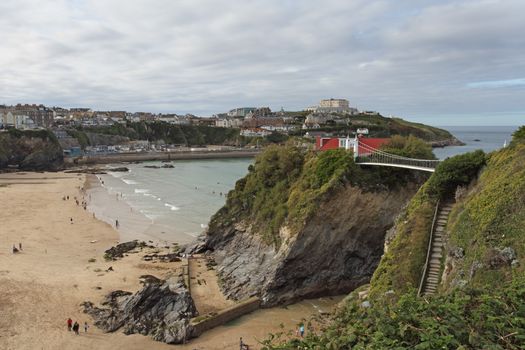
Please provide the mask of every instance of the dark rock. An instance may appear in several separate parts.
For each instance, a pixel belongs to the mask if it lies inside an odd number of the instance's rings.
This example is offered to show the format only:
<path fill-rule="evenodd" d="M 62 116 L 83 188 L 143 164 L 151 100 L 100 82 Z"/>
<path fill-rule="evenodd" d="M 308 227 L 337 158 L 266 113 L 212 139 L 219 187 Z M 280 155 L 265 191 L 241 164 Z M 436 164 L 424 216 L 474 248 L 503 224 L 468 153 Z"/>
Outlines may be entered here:
<path fill-rule="evenodd" d="M 395 219 L 408 201 L 418 189 L 418 184 L 413 183 L 401 188 L 386 191 L 368 192 L 348 185 L 333 192 L 320 205 L 316 213 L 307 219 L 302 228 L 297 232 L 292 232 L 286 227 L 281 227 L 279 237 L 282 243 L 277 247 L 263 241 L 249 222 L 221 222 L 210 225 L 205 242 L 199 241 L 184 248 L 186 253 L 196 253 L 208 248 L 212 258 L 216 262 L 222 290 L 229 299 L 240 300 L 256 295 L 261 298 L 263 307 L 290 303 L 300 299 L 348 293 L 357 287 L 368 283 L 383 254 L 385 234 L 393 225 Z"/>
<path fill-rule="evenodd" d="M 0 169 L 17 169 L 35 171 L 56 171 L 63 169 L 63 151 L 58 141 L 52 132 L 48 130 L 30 130 L 24 131 L 16 129 L 12 129 L 5 132 L 0 132 Z"/>
<path fill-rule="evenodd" d="M 188 320 L 197 315 L 196 308 L 189 292 L 182 279 L 174 278 L 164 281 L 152 276 L 142 276 L 145 284 L 141 290 L 134 294 L 122 291 L 115 291 L 108 294 L 102 304 L 104 308 L 96 307 L 90 302 L 83 303 L 84 311 L 92 316 L 95 320 L 95 325 L 106 332 L 113 332 L 122 328 L 125 334 L 136 334 L 149 335 L 155 340 L 173 344 L 181 343 L 194 336 L 193 328 Z"/>
<path fill-rule="evenodd" d="M 159 169 L 160 169 L 160 166 L 152 165 L 145 165 L 144 168 Z"/>
<path fill-rule="evenodd" d="M 181 251 L 182 253 L 191 254 L 200 254 L 206 252 L 208 249 L 207 242 L 207 238 L 205 234 L 198 236 L 193 242 L 181 247 Z"/>
<path fill-rule="evenodd" d="M 456 259 L 460 259 L 464 257 L 464 249 L 459 247 L 457 247 L 455 248 L 450 250 L 449 255 L 454 258 Z"/>
<path fill-rule="evenodd" d="M 491 249 L 486 253 L 485 260 L 488 266 L 495 269 L 504 266 L 510 266 L 516 258 L 516 254 L 513 248 L 509 247 L 505 247 L 504 249 L 496 248 Z"/>
<path fill-rule="evenodd" d="M 175 168 L 173 165 L 169 164 L 166 164 L 162 165 L 162 168 Z"/>
<path fill-rule="evenodd" d="M 106 168 L 107 171 L 114 172 L 129 172 L 129 168 L 125 167 L 116 167 L 114 168 Z"/>
<path fill-rule="evenodd" d="M 154 253 L 156 254 L 143 255 L 143 260 L 147 261 L 151 261 L 156 260 L 164 262 L 177 262 L 181 261 L 181 260 L 178 254 L 174 253 L 162 254 L 158 254 Z"/>
<path fill-rule="evenodd" d="M 106 260 L 116 260 L 123 257 L 125 253 L 126 253 L 136 248 L 139 244 L 137 240 L 133 240 L 135 241 L 124 242 L 126 243 L 121 243 L 105 251 L 105 255 L 104 256 Z"/>
<path fill-rule="evenodd" d="M 163 281 L 152 275 L 143 275 L 141 276 L 140 277 L 140 283 L 145 284 L 161 284 Z"/>
<path fill-rule="evenodd" d="M 461 141 L 454 137 L 449 139 L 443 140 L 427 142 L 434 148 L 438 148 L 450 146 L 461 146 L 465 145 L 465 143 Z"/>

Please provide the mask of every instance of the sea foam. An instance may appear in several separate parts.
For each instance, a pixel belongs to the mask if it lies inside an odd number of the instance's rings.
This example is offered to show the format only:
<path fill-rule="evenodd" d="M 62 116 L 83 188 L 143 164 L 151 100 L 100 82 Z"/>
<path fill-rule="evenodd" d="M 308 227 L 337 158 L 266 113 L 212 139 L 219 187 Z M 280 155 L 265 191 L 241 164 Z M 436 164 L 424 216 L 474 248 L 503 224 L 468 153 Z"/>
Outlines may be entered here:
<path fill-rule="evenodd" d="M 165 206 L 170 208 L 170 210 L 175 211 L 180 210 L 180 208 L 174 205 L 167 203 L 164 204 Z"/>
<path fill-rule="evenodd" d="M 135 185 L 140 184 L 137 181 L 129 179 L 122 179 L 123 182 L 129 185 Z"/>

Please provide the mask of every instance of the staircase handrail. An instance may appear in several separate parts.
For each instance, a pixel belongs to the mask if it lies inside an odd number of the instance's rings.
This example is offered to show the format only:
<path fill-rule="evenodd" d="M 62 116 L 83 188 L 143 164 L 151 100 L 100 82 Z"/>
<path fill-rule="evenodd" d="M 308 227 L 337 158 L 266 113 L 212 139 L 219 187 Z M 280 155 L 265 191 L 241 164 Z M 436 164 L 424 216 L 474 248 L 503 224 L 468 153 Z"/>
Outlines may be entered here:
<path fill-rule="evenodd" d="M 431 228 L 429 241 L 427 250 L 427 254 L 423 272 L 420 283 L 418 291 L 418 296 L 420 296 L 423 288 L 426 277 L 429 261 L 431 255 L 433 239 L 434 230 L 438 212 L 439 210 L 440 201 L 439 199 L 436 205 L 436 206 L 434 215 Z"/>

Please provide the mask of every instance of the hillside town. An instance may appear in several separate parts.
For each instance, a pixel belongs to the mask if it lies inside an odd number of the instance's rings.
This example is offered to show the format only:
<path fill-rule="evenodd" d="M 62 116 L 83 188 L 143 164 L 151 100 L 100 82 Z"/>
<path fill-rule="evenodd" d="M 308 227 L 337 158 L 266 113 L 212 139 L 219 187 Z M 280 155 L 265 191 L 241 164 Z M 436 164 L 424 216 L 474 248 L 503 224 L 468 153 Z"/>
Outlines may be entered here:
<path fill-rule="evenodd" d="M 65 157 L 95 156 L 119 153 L 192 151 L 193 147 L 214 144 L 209 142 L 180 142 L 165 140 L 151 140 L 114 136 L 106 129 L 125 128 L 138 123 L 146 125 L 165 123 L 167 131 L 171 128 L 188 130 L 194 127 L 221 128 L 220 133 L 225 133 L 229 129 L 244 142 L 239 141 L 219 144 L 221 149 L 232 148 L 249 145 L 253 148 L 258 148 L 260 139 L 275 138 L 283 142 L 289 136 L 304 136 L 313 140 L 320 137 L 337 137 L 329 131 L 346 129 L 350 125 L 364 126 L 360 134 L 369 132 L 358 117 L 380 115 L 371 111 L 359 111 L 356 107 L 351 107 L 347 99 L 322 99 L 316 106 L 311 106 L 299 111 L 285 111 L 283 107 L 278 111 L 273 111 L 268 107 L 240 107 L 210 116 L 198 116 L 189 114 L 113 111 L 97 111 L 90 108 L 75 108 L 51 107 L 33 104 L 19 104 L 12 106 L 0 105 L 0 132 L 14 129 L 23 130 L 36 130 L 47 129 L 53 132 L 64 151 Z M 81 130 L 89 140 L 83 144 L 78 135 Z M 330 145 L 337 143 L 333 140 Z"/>
<path fill-rule="evenodd" d="M 356 108 L 350 106 L 347 99 L 322 99 L 317 106 L 310 107 L 298 112 L 285 112 L 283 108 L 277 112 L 272 110 L 268 107 L 239 107 L 224 113 L 219 113 L 209 117 L 186 114 L 117 111 L 97 111 L 90 108 L 73 108 L 51 107 L 33 104 L 19 104 L 12 106 L 0 105 L 0 129 L 16 128 L 24 130 L 70 126 L 94 127 L 99 126 L 108 126 L 118 123 L 125 124 L 129 122 L 163 122 L 174 125 L 201 125 L 213 127 L 234 128 L 241 129 L 241 135 L 249 137 L 266 136 L 275 131 L 286 134 L 292 130 L 303 129 L 315 129 L 325 125 L 346 124 L 350 116 L 360 113 Z M 376 112 L 363 112 L 374 114 Z"/>

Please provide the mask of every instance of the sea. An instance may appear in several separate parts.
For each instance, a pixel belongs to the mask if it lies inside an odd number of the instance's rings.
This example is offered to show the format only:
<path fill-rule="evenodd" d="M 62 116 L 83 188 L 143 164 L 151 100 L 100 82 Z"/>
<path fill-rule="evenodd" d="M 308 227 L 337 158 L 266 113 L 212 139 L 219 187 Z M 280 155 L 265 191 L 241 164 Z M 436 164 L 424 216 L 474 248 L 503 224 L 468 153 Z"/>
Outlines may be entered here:
<path fill-rule="evenodd" d="M 465 143 L 465 146 L 453 146 L 441 148 L 435 148 L 434 153 L 438 159 L 444 159 L 448 157 L 481 149 L 485 152 L 490 152 L 498 149 L 509 143 L 512 138 L 512 134 L 519 126 L 437 126 L 440 128 L 447 130 L 453 134 L 456 138 Z"/>
<path fill-rule="evenodd" d="M 173 168 L 150 168 L 145 166 L 162 166 L 168 163 L 154 162 L 146 162 L 138 164 L 126 164 L 130 172 L 110 172 L 105 175 L 97 175 L 96 180 L 101 186 L 93 186 L 89 193 L 89 209 L 100 219 L 115 227 L 117 223 L 121 241 L 136 239 L 154 242 L 158 244 L 167 244 L 174 243 L 185 244 L 192 241 L 207 228 L 210 219 L 225 203 L 227 193 L 234 188 L 236 181 L 247 174 L 249 166 L 253 159 L 186 160 L 172 161 Z M 512 132 L 518 127 L 508 126 L 441 126 L 466 144 L 462 146 L 455 146 L 433 149 L 436 156 L 441 159 L 478 149 L 488 152 L 501 148 L 506 143 L 510 142 Z"/>

